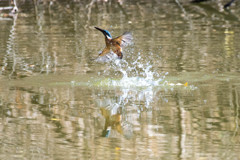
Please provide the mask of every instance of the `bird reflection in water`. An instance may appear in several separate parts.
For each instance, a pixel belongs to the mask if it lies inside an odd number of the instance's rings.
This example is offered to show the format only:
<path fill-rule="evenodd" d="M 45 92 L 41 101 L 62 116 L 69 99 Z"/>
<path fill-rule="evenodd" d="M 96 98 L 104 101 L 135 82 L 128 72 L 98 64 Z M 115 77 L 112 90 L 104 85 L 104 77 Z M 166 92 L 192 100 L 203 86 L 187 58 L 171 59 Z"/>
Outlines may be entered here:
<path fill-rule="evenodd" d="M 123 135 L 127 138 L 133 137 L 132 136 L 132 129 L 131 125 L 127 123 L 122 120 L 122 107 L 120 107 L 117 109 L 117 113 L 113 114 L 111 114 L 111 110 L 109 110 L 106 108 L 102 107 L 101 109 L 100 107 L 101 113 L 105 119 L 105 123 L 104 130 L 102 132 L 102 136 L 105 137 L 117 137 Z"/>

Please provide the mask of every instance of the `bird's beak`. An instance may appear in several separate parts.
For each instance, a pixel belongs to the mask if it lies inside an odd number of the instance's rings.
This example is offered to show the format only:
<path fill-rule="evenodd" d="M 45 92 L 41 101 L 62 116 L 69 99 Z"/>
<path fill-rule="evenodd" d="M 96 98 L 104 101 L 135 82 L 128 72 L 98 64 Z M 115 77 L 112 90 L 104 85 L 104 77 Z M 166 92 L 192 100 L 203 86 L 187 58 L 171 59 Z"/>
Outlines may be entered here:
<path fill-rule="evenodd" d="M 104 30 L 97 27 L 94 28 L 102 32 L 103 34 L 104 32 Z"/>
<path fill-rule="evenodd" d="M 102 32 L 104 36 L 108 39 L 111 39 L 112 38 L 111 35 L 109 35 L 106 31 L 106 30 L 101 29 L 97 27 L 95 27 L 96 29 Z"/>

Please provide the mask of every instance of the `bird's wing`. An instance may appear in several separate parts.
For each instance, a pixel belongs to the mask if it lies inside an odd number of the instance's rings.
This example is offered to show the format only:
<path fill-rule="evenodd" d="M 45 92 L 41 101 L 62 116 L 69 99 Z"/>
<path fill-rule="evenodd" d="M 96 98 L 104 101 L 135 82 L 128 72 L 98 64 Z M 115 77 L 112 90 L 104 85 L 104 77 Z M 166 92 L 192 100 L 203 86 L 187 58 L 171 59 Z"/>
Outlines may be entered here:
<path fill-rule="evenodd" d="M 131 44 L 131 43 L 133 39 L 131 32 L 125 32 L 124 34 L 120 36 L 113 39 L 111 40 L 116 43 L 120 46 L 122 46 L 120 47 L 126 46 L 130 44 Z"/>
<path fill-rule="evenodd" d="M 110 48 L 109 47 L 105 47 L 103 51 L 99 54 L 99 56 L 103 56 L 110 52 Z"/>

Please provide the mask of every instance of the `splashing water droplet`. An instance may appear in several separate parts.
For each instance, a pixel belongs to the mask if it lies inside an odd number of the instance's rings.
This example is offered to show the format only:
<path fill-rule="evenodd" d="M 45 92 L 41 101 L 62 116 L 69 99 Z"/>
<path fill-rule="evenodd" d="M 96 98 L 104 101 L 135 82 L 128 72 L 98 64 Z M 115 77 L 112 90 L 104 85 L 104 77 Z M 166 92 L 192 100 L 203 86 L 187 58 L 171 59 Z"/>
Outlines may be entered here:
<path fill-rule="evenodd" d="M 114 70 L 122 73 L 122 78 L 119 80 L 113 80 L 109 79 L 108 84 L 109 85 L 113 86 L 132 87 L 144 87 L 155 86 L 159 86 L 160 84 L 168 73 L 167 74 L 165 73 L 162 75 L 161 73 L 155 72 L 154 73 L 153 68 L 150 62 L 148 62 L 145 64 L 140 61 L 141 59 L 140 53 L 138 57 L 133 63 L 129 63 L 125 60 L 118 61 L 120 60 L 113 61 L 112 66 Z"/>

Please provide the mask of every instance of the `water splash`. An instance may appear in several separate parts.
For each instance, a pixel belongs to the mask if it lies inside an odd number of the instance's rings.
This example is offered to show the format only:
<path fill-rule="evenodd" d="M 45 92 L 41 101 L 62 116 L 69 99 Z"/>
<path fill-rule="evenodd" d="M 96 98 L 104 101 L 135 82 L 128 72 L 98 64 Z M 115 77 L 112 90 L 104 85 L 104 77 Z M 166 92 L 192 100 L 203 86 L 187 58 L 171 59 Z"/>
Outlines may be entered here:
<path fill-rule="evenodd" d="M 165 72 L 160 73 L 153 71 L 153 67 L 150 62 L 145 63 L 145 64 L 141 62 L 141 56 L 139 52 L 138 58 L 134 61 L 135 62 L 130 63 L 125 60 L 121 60 L 115 59 L 117 60 L 112 61 L 111 66 L 115 72 L 119 72 L 122 74 L 122 78 L 120 79 L 109 78 L 101 82 L 100 85 L 105 86 L 110 86 L 127 87 L 125 88 L 134 87 L 151 87 L 156 86 L 163 85 L 165 77 L 168 73 L 169 72 L 163 73 Z"/>
<path fill-rule="evenodd" d="M 109 70 L 103 73 L 110 75 L 110 78 L 106 78 L 102 80 L 96 80 L 95 86 L 99 86 L 101 91 L 99 95 L 99 92 L 94 98 L 97 106 L 98 106 L 103 110 L 108 111 L 109 115 L 102 117 L 112 117 L 121 116 L 121 118 L 118 122 L 121 126 L 121 131 L 118 131 L 116 127 L 108 126 L 106 130 L 103 131 L 105 137 L 117 137 L 118 133 L 122 133 L 123 136 L 127 138 L 131 138 L 133 134 L 132 128 L 134 119 L 133 117 L 127 117 L 124 113 L 127 109 L 132 109 L 136 110 L 139 115 L 146 109 L 151 109 L 153 104 L 159 102 L 163 103 L 167 103 L 168 99 L 165 95 L 168 91 L 172 92 L 175 86 L 183 86 L 184 89 L 188 86 L 180 83 L 170 83 L 165 79 L 169 72 L 162 72 L 154 68 L 150 61 L 144 62 L 145 59 L 142 59 L 140 52 L 137 59 L 133 61 L 129 62 L 125 59 L 121 60 L 117 59 L 113 60 L 106 65 L 110 66 Z M 116 77 L 120 73 L 121 77 L 116 79 Z M 119 110 L 121 110 L 122 114 L 119 114 Z M 109 118 L 106 122 L 111 120 Z M 104 78 L 104 75 L 100 76 Z M 109 90 L 111 91 L 109 94 Z M 106 91 L 105 86 L 107 89 Z M 103 97 L 105 98 L 98 98 Z"/>

